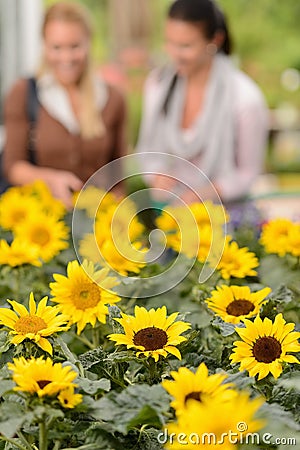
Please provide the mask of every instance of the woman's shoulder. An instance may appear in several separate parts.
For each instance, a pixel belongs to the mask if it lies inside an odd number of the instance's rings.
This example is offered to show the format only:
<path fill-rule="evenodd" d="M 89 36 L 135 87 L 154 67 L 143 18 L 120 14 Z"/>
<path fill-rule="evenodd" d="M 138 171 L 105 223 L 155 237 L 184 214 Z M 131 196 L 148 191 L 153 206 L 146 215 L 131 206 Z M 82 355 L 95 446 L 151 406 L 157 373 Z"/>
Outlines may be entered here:
<path fill-rule="evenodd" d="M 155 68 L 150 71 L 146 78 L 144 86 L 146 92 L 157 91 L 161 87 L 170 82 L 170 81 L 175 74 L 174 70 L 170 67 L 166 65 L 167 66 L 157 67 Z"/>
<path fill-rule="evenodd" d="M 234 81 L 235 97 L 239 103 L 246 104 L 265 104 L 264 94 L 258 84 L 248 75 L 244 72 L 240 70 L 236 70 L 234 74 Z"/>
<path fill-rule="evenodd" d="M 7 95 L 7 99 L 15 98 L 20 100 L 23 97 L 25 97 L 26 92 L 28 85 L 28 79 L 24 78 L 19 78 L 19 79 L 15 81 L 9 89 Z"/>
<path fill-rule="evenodd" d="M 5 116 L 14 116 L 22 114 L 26 111 L 27 100 L 28 84 L 28 79 L 25 78 L 21 78 L 16 81 L 13 84 L 9 89 L 5 97 L 4 104 L 4 112 Z"/>

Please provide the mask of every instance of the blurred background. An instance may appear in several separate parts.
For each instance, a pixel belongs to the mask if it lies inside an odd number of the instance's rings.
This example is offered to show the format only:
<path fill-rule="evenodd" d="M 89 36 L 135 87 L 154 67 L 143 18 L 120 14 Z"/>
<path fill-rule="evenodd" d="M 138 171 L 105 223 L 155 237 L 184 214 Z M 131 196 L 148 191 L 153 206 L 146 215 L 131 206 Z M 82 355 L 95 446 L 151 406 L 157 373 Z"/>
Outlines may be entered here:
<path fill-rule="evenodd" d="M 265 95 L 270 111 L 270 135 L 264 174 L 253 189 L 253 196 L 258 200 L 272 199 L 272 205 L 279 204 L 289 212 L 291 208 L 300 208 L 300 33 L 299 29 L 300 13 L 300 0 L 218 0 L 227 16 L 233 40 L 235 62 L 258 83 Z M 93 45 L 94 59 L 100 74 L 111 83 L 118 86 L 127 96 L 129 108 L 129 136 L 132 150 L 136 142 L 141 110 L 141 98 L 143 82 L 150 69 L 164 61 L 163 46 L 163 24 L 165 12 L 171 0 L 81 0 L 91 10 L 94 18 L 95 34 Z M 40 42 L 40 25 L 44 7 L 55 2 L 55 0 L 0 0 L 0 126 L 3 122 L 2 113 L 3 99 L 13 82 L 20 76 L 27 76 L 33 73 L 39 56 Z M 3 141 L 4 130 L 2 125 L 0 137 Z"/>

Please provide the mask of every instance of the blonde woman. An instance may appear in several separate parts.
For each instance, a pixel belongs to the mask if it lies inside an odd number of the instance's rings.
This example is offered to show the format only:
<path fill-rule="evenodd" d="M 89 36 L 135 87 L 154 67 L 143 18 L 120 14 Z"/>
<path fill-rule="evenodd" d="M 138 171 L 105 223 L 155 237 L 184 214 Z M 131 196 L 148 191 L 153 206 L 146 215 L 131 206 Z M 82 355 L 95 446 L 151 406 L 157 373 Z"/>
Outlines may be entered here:
<path fill-rule="evenodd" d="M 5 115 L 6 141 L 3 160 L 4 172 L 10 184 L 21 185 L 37 179 L 44 180 L 50 188 L 54 196 L 61 199 L 69 208 L 71 204 L 71 192 L 80 189 L 85 181 L 98 169 L 112 160 L 122 156 L 125 152 L 124 130 L 125 126 L 125 107 L 123 98 L 117 90 L 103 82 L 94 72 L 91 64 L 90 49 L 92 30 L 89 14 L 83 6 L 74 2 L 58 2 L 51 6 L 46 12 L 42 29 L 43 45 L 43 55 L 40 68 L 35 78 L 39 105 L 37 117 L 34 127 L 34 161 L 28 150 L 30 123 L 26 109 L 29 85 L 29 80 L 21 79 L 15 84 L 5 100 Z"/>

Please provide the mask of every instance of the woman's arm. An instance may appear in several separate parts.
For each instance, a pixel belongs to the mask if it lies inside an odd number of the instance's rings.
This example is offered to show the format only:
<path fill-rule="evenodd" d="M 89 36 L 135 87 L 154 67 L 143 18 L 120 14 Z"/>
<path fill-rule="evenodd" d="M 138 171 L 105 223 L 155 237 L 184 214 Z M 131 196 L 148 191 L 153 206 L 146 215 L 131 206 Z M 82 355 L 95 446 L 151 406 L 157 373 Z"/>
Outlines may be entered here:
<path fill-rule="evenodd" d="M 214 180 L 214 183 L 223 200 L 228 201 L 235 200 L 248 194 L 253 183 L 259 174 L 263 171 L 267 146 L 268 130 L 269 120 L 268 115 L 268 111 L 262 99 L 249 101 L 243 105 L 237 110 L 235 118 L 235 140 L 236 138 L 235 147 L 236 148 L 235 157 L 236 167 L 231 173 L 223 173 Z"/>
<path fill-rule="evenodd" d="M 3 164 L 4 172 L 9 182 L 14 185 L 23 185 L 32 182 L 37 179 L 43 180 L 50 188 L 54 196 L 62 200 L 68 208 L 72 206 L 71 199 L 71 191 L 79 190 L 82 186 L 81 180 L 72 173 L 51 168 L 37 166 L 30 163 L 29 158 L 28 144 L 30 127 L 27 112 L 27 90 L 28 86 L 27 81 L 22 79 L 15 84 L 9 93 L 5 101 L 4 110 L 4 122 L 5 126 L 6 140 L 3 157 Z"/>
<path fill-rule="evenodd" d="M 112 147 L 112 151 L 110 157 L 110 161 L 113 161 L 123 157 L 128 153 L 127 123 L 127 112 L 126 103 L 124 98 L 122 94 L 115 88 L 110 87 L 111 93 L 109 94 L 113 96 L 113 101 L 115 105 L 115 117 L 113 133 L 114 133 L 114 139 Z M 114 194 L 118 197 L 122 197 L 126 194 L 126 190 L 124 181 L 119 182 L 113 189 Z M 114 168 L 113 178 L 117 180 L 122 178 L 124 174 L 123 166 L 124 162 L 119 162 Z"/>

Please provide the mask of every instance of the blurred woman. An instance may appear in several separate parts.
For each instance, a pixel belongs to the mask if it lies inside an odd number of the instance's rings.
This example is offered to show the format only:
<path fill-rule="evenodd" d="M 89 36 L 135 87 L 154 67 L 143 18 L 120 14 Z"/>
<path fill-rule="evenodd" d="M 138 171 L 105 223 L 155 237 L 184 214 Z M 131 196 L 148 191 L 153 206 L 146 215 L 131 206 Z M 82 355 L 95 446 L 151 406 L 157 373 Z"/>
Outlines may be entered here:
<path fill-rule="evenodd" d="M 140 158 L 143 172 L 153 172 L 146 177 L 150 186 L 176 192 L 187 202 L 196 201 L 195 192 L 204 200 L 220 196 L 223 201 L 229 202 L 246 196 L 254 180 L 263 168 L 268 128 L 268 117 L 266 105 L 260 89 L 246 74 L 236 68 L 230 59 L 231 41 L 224 16 L 213 0 L 177 0 L 171 4 L 165 24 L 165 44 L 170 63 L 163 68 L 155 69 L 146 80 L 144 98 L 144 106 L 138 146 L 138 152 L 155 152 L 151 155 L 145 155 Z M 197 178 L 193 169 L 189 174 L 189 167 L 181 158 L 188 161 L 201 170 L 205 176 Z M 180 190 L 178 180 L 182 181 L 195 190 Z M 168 158 L 162 153 L 175 156 L 179 158 Z M 214 184 L 213 190 L 208 179 Z"/>
<path fill-rule="evenodd" d="M 103 82 L 95 73 L 92 66 L 90 53 L 92 34 L 91 20 L 87 10 L 81 4 L 69 2 L 58 2 L 51 6 L 46 12 L 42 29 L 43 45 L 43 53 L 41 65 L 36 77 L 37 94 L 39 103 L 37 120 L 34 126 L 34 162 L 28 152 L 30 126 L 26 105 L 29 86 L 29 80 L 21 79 L 13 86 L 5 101 L 5 117 L 6 143 L 4 153 L 4 171 L 9 182 L 14 185 L 22 185 L 37 179 L 44 180 L 55 197 L 62 199 L 67 206 L 71 207 L 71 193 L 81 188 L 83 184 L 95 171 L 109 162 L 125 154 L 126 148 L 124 135 L 125 121 L 125 107 L 123 98 L 117 90 Z"/>

